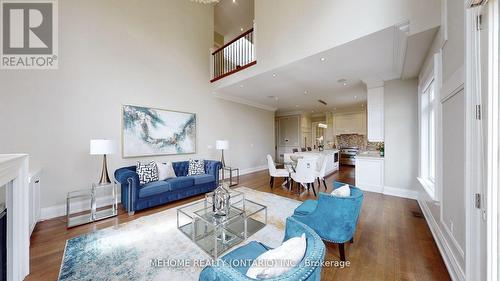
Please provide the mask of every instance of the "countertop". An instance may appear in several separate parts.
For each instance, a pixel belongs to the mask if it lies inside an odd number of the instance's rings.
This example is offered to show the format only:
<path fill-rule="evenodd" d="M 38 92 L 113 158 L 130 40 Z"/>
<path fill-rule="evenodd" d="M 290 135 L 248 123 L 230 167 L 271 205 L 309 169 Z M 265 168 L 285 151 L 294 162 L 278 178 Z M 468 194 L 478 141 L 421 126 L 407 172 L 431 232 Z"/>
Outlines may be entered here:
<path fill-rule="evenodd" d="M 356 159 L 379 159 L 383 160 L 384 158 L 384 157 L 379 155 L 381 154 L 377 151 L 363 151 L 365 152 L 361 152 L 356 155 Z"/>
<path fill-rule="evenodd" d="M 322 151 L 316 150 L 301 152 L 301 151 L 294 153 L 297 154 L 303 154 L 301 153 L 308 154 L 328 154 L 337 153 L 340 151 L 337 149 L 326 149 Z"/>

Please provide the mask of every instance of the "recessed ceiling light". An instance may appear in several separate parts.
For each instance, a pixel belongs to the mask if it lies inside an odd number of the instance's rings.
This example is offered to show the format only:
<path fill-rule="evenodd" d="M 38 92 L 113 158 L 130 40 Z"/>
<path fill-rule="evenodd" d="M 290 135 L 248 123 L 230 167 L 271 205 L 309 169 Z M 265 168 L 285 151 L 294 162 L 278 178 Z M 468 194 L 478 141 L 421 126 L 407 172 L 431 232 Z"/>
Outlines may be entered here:
<path fill-rule="evenodd" d="M 347 86 L 347 80 L 343 78 L 343 79 L 336 80 L 338 81 L 336 82 L 343 84 L 345 86 Z"/>
<path fill-rule="evenodd" d="M 327 58 L 322 57 L 321 56 L 320 61 L 324 62 L 326 59 Z"/>
<path fill-rule="evenodd" d="M 307 89 L 306 91 L 305 89 L 304 94 L 307 95 L 308 93 Z"/>
<path fill-rule="evenodd" d="M 245 29 L 241 28 L 240 27 L 240 31 L 243 31 Z"/>
<path fill-rule="evenodd" d="M 275 73 L 272 74 L 273 77 L 277 77 L 277 74 Z"/>
<path fill-rule="evenodd" d="M 236 0 L 232 0 L 233 3 L 236 3 Z"/>
<path fill-rule="evenodd" d="M 354 99 L 357 99 L 357 96 L 355 94 Z"/>

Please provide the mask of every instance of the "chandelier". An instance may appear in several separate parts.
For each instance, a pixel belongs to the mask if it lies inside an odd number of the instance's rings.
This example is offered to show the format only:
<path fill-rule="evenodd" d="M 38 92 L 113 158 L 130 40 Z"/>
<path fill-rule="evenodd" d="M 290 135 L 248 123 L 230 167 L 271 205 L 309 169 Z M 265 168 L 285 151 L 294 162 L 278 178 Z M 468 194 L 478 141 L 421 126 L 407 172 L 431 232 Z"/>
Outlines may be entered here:
<path fill-rule="evenodd" d="M 205 4 L 207 4 L 217 3 L 221 0 L 190 0 L 193 2 Z"/>

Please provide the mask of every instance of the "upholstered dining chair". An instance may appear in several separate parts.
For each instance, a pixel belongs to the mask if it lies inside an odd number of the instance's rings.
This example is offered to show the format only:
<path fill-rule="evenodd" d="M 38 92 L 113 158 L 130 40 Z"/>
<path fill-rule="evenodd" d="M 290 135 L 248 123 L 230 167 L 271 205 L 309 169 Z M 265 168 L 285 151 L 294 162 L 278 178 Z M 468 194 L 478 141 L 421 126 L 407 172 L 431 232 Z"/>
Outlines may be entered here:
<path fill-rule="evenodd" d="M 272 189 L 274 186 L 274 180 L 276 177 L 287 178 L 290 176 L 289 171 L 285 169 L 277 169 L 276 166 L 275 162 L 273 160 L 272 156 L 268 154 L 267 157 L 268 168 L 270 176 L 270 185 Z"/>
<path fill-rule="evenodd" d="M 307 147 L 307 151 L 312 151 L 312 148 L 311 147 Z"/>
<path fill-rule="evenodd" d="M 326 192 L 327 188 L 327 187 L 325 179 L 326 174 L 327 158 L 326 156 L 322 155 L 319 159 L 319 163 L 317 172 L 316 177 L 316 178 L 318 182 L 318 190 L 319 192 L 321 185 L 321 183 L 322 181 Z"/>
<path fill-rule="evenodd" d="M 360 189 L 350 185 L 350 196 L 346 197 L 339 197 L 326 193 L 320 193 L 318 200 L 307 200 L 295 209 L 293 217 L 314 229 L 319 236 L 325 241 L 335 243 L 339 245 L 339 252 L 341 260 L 345 262 L 345 254 L 344 243 L 348 242 L 352 243 L 364 196 Z M 344 183 L 334 182 L 334 190 L 346 184 Z"/>
<path fill-rule="evenodd" d="M 321 265 L 323 262 L 325 254 L 325 245 L 319 236 L 309 227 L 293 218 L 289 217 L 286 221 L 286 225 L 284 241 L 294 237 L 298 237 L 305 233 L 307 246 L 305 254 L 301 262 L 280 276 L 264 280 L 277 281 L 293 281 L 297 280 L 320 281 L 321 277 Z M 257 257 L 271 249 L 271 248 L 257 241 L 251 241 L 251 242 L 236 249 L 228 253 L 215 262 L 213 266 L 208 266 L 203 269 L 199 277 L 199 281 L 232 281 L 236 280 L 249 281 L 253 281 L 257 280 L 245 276 L 251 264 Z"/>
<path fill-rule="evenodd" d="M 300 188 L 302 185 L 306 187 L 308 191 L 312 187 L 313 192 L 316 197 L 316 193 L 315 189 L 314 184 L 316 177 L 317 160 L 313 158 L 303 158 L 297 160 L 297 165 L 294 173 L 290 175 L 293 181 L 297 183 L 298 191 L 300 195 Z"/>
<path fill-rule="evenodd" d="M 298 151 L 298 149 L 297 148 L 293 148 L 292 151 L 293 153 L 297 153 Z"/>
<path fill-rule="evenodd" d="M 304 146 L 302 149 L 301 147 L 301 152 L 306 152 L 307 150 Z"/>

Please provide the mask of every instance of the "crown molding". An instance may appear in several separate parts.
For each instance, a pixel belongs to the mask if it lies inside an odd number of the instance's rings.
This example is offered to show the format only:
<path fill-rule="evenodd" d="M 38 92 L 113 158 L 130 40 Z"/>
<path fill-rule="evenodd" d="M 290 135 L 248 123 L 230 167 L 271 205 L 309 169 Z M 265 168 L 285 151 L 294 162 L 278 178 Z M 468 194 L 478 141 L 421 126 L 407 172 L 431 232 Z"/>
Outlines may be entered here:
<path fill-rule="evenodd" d="M 217 98 L 245 105 L 261 109 L 268 111 L 275 112 L 278 108 L 274 107 L 244 99 L 242 98 L 229 95 L 217 93 L 214 92 L 214 96 Z"/>

